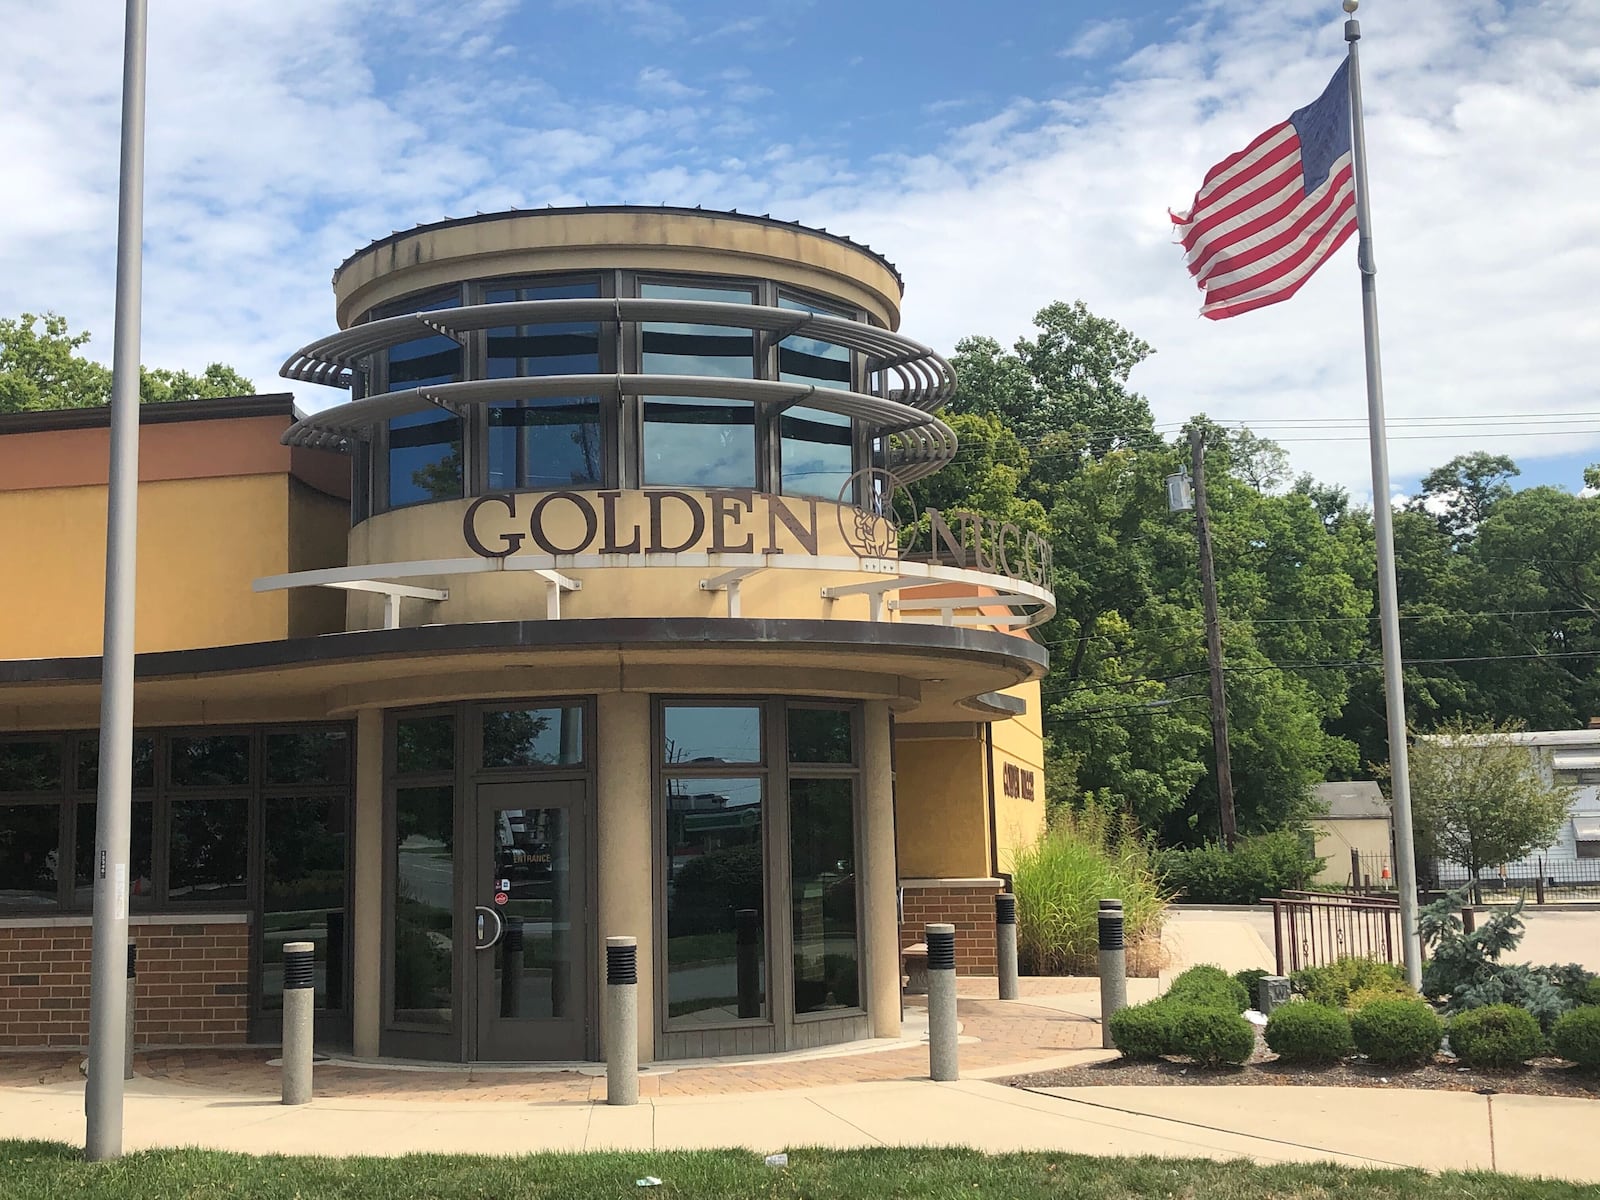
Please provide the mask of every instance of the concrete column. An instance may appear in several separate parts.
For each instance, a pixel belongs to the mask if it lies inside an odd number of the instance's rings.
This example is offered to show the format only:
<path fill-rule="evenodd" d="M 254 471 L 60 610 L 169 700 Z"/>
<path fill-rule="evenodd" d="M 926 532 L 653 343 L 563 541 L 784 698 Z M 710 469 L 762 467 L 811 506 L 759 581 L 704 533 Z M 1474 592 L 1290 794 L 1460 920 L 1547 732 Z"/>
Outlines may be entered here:
<path fill-rule="evenodd" d="M 353 907 L 348 927 L 353 952 L 351 993 L 353 1048 L 356 1057 L 377 1057 L 379 1053 L 382 982 L 383 804 L 384 712 L 377 708 L 365 708 L 356 713 L 355 813 L 353 847 Z M 327 968 L 330 974 L 337 968 L 331 961 Z"/>
<path fill-rule="evenodd" d="M 863 843 L 858 852 L 863 877 L 865 953 L 865 996 L 873 1037 L 898 1037 L 901 1032 L 901 969 L 899 949 L 898 905 L 890 719 L 887 701 L 868 701 L 864 706 L 865 742 L 863 764 L 862 829 Z"/>
<path fill-rule="evenodd" d="M 616 936 L 636 937 L 638 974 L 637 997 L 637 1061 L 654 1062 L 656 1020 L 654 1010 L 654 859 L 649 698 L 647 694 L 618 692 L 598 695 L 596 708 L 598 757 L 597 786 L 594 808 L 597 845 L 599 919 L 595 931 L 604 961 L 605 938 Z"/>

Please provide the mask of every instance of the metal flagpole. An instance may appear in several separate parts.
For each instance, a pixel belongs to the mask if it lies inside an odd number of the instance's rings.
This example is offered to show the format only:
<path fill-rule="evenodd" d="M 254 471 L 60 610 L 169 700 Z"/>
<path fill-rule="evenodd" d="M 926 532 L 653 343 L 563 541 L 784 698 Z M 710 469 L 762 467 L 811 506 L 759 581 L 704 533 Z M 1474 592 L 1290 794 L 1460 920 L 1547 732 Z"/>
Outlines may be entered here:
<path fill-rule="evenodd" d="M 108 495 L 104 632 L 91 973 L 89 1068 L 86 1090 L 86 1157 L 92 1161 L 114 1159 L 122 1154 L 131 799 L 136 540 L 137 509 L 147 0 L 127 0 L 126 11 Z"/>
<path fill-rule="evenodd" d="M 1342 0 L 1348 17 L 1343 32 L 1348 44 L 1353 163 L 1363 315 L 1374 518 L 1376 536 L 1381 637 L 1395 830 L 1395 862 L 1406 976 L 1412 988 L 1421 988 L 1421 947 L 1417 932 L 1418 904 L 1409 776 L 1407 734 L 1392 518 L 1376 295 L 1376 271 L 1372 243 L 1358 49 L 1361 28 L 1354 16 L 1360 0 Z"/>

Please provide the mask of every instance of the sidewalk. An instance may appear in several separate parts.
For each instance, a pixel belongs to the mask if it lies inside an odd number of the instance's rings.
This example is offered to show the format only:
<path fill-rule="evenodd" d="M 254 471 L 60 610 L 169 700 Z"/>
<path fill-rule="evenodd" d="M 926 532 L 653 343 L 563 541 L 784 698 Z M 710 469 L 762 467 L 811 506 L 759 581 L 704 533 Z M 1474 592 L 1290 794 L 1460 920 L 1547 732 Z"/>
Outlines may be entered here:
<path fill-rule="evenodd" d="M 1527 1175 L 1558 1173 L 1579 1182 L 1600 1182 L 1600 1147 L 1593 1136 L 1597 1110 L 1594 1101 L 1449 1093 L 1313 1088 L 1099 1088 L 1025 1091 L 975 1079 L 945 1084 L 908 1080 L 737 1096 L 659 1097 L 625 1109 L 599 1103 L 423 1102 L 413 1098 L 326 1099 L 288 1109 L 271 1097 L 231 1095 L 138 1078 L 127 1085 L 125 1148 L 183 1145 L 256 1153 L 397 1155 L 416 1152 L 463 1153 L 743 1147 L 766 1153 L 804 1146 L 837 1147 L 960 1145 L 991 1151 L 1046 1150 L 1091 1154 L 1254 1159 L 1259 1162 L 1332 1161 L 1353 1166 L 1488 1169 Z M 84 1126 L 81 1084 L 0 1089 L 0 1127 L 7 1137 L 47 1139 L 81 1145 Z"/>

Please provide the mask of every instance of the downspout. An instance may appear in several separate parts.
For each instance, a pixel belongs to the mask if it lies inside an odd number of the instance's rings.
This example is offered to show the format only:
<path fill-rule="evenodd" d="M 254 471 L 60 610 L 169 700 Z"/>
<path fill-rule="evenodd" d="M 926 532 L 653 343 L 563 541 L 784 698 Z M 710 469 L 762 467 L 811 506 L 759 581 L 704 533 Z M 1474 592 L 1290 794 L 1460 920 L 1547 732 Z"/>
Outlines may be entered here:
<path fill-rule="evenodd" d="M 983 727 L 984 735 L 986 766 L 986 792 L 988 820 L 991 872 L 989 877 L 998 879 L 1003 878 L 999 873 L 998 854 L 996 800 L 994 782 L 994 751 L 992 739 L 993 722 L 986 722 Z M 1006 890 L 1009 890 L 1009 880 L 1006 880 Z"/>

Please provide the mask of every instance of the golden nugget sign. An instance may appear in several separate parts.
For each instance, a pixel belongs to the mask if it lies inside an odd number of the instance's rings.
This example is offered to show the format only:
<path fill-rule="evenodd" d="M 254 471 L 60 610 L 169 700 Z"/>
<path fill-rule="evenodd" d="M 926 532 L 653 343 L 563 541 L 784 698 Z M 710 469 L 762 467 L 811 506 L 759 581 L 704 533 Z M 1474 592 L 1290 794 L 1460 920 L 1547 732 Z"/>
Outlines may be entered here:
<path fill-rule="evenodd" d="M 1051 573 L 1051 547 L 1046 540 L 1013 524 L 971 513 L 926 509 L 927 550 L 915 546 L 923 528 L 908 494 L 884 471 L 874 470 L 847 484 L 839 505 L 756 492 L 751 489 L 557 491 L 532 494 L 494 493 L 478 497 L 465 511 L 462 534 L 468 547 L 481 557 L 503 559 L 521 552 L 554 556 L 664 554 L 852 555 L 858 559 L 918 561 L 984 571 L 1047 587 Z M 858 494 L 870 497 L 867 505 L 852 504 L 847 497 Z M 819 507 L 834 510 L 832 521 L 819 521 Z"/>

